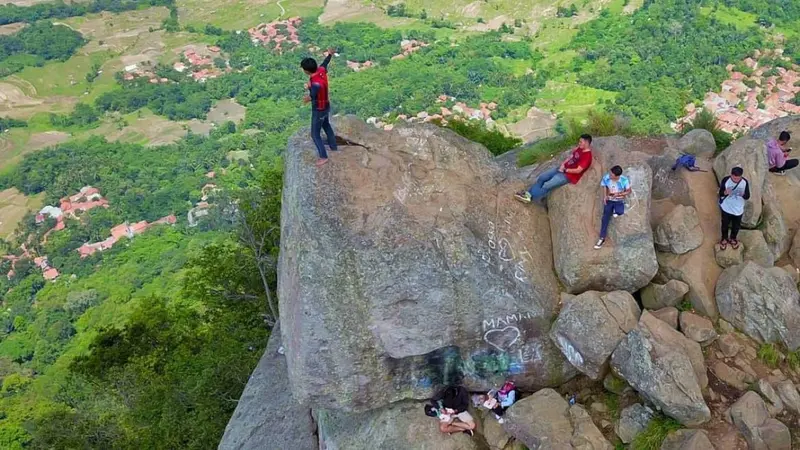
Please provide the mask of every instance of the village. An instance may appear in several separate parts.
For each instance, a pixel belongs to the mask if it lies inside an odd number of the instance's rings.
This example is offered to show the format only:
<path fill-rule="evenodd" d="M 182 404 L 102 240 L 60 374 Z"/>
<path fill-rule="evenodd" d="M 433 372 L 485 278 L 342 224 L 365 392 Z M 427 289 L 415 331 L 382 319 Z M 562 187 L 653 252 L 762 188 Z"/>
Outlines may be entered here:
<path fill-rule="evenodd" d="M 731 134 L 741 134 L 777 118 L 800 113 L 800 107 L 793 102 L 800 91 L 800 67 L 794 66 L 790 69 L 775 67 L 760 63 L 759 59 L 767 55 L 757 52 L 752 57 L 745 59 L 739 71 L 734 64 L 726 66 L 730 77 L 722 83 L 720 92 L 707 92 L 700 108 L 692 102 L 685 107 L 686 115 L 673 124 L 672 128 L 678 131 L 686 124 L 693 121 L 702 108 L 716 116 L 720 129 Z M 782 52 L 778 49 L 773 56 L 781 57 Z"/>

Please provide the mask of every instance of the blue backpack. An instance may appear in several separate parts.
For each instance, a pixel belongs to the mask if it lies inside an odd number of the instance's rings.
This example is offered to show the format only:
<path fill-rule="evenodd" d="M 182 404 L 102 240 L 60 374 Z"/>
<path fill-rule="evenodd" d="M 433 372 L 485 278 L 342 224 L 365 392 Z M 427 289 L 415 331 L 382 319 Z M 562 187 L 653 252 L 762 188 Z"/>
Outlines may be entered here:
<path fill-rule="evenodd" d="M 673 171 L 680 167 L 683 167 L 690 171 L 701 171 L 706 172 L 696 166 L 696 158 L 692 155 L 688 155 L 684 154 L 677 158 L 675 163 L 672 168 Z"/>

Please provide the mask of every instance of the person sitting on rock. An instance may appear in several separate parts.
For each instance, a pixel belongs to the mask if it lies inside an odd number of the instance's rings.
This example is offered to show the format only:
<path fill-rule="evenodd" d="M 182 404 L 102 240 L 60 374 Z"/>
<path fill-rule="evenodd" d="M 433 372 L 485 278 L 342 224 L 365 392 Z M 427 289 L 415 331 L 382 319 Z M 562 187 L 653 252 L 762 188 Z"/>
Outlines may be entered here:
<path fill-rule="evenodd" d="M 778 175 L 785 175 L 785 171 L 797 167 L 800 162 L 798 159 L 788 159 L 789 153 L 792 149 L 787 146 L 791 137 L 789 132 L 783 130 L 777 139 L 771 139 L 767 144 L 767 156 L 769 167 L 769 171 Z"/>
<path fill-rule="evenodd" d="M 576 184 L 591 165 L 592 161 L 592 137 L 587 134 L 583 134 L 580 138 L 577 148 L 574 149 L 570 157 L 557 168 L 551 169 L 543 173 L 538 177 L 536 182 L 525 191 L 519 192 L 515 194 L 515 198 L 524 203 L 531 203 L 532 199 L 541 202 L 553 190 L 568 183 L 572 184 Z"/>
<path fill-rule="evenodd" d="M 610 223 L 611 218 L 620 216 L 624 214 L 624 198 L 632 192 L 630 182 L 627 177 L 622 175 L 623 169 L 617 165 L 611 168 L 609 172 L 602 178 L 601 182 L 604 192 L 603 203 L 604 205 L 599 238 L 594 248 L 599 250 L 603 245 L 606 239 L 608 227 Z"/>
<path fill-rule="evenodd" d="M 316 165 L 321 166 L 328 162 L 328 156 L 320 133 L 324 129 L 330 149 L 336 152 L 337 146 L 335 134 L 329 119 L 331 109 L 328 94 L 328 86 L 327 67 L 334 53 L 334 50 L 328 50 L 327 55 L 323 62 L 318 66 L 316 60 L 312 58 L 306 58 L 301 61 L 301 67 L 310 78 L 306 86 L 310 93 L 304 97 L 304 102 L 312 104 L 311 135 L 317 149 L 319 158 Z"/>
<path fill-rule="evenodd" d="M 721 211 L 721 224 L 722 236 L 719 245 L 721 250 L 725 250 L 729 243 L 734 249 L 738 249 L 740 244 L 737 239 L 745 207 L 745 201 L 750 198 L 749 181 L 743 177 L 743 169 L 740 167 L 733 167 L 729 176 L 724 177 L 721 181 L 719 191 L 719 199 Z"/>
<path fill-rule="evenodd" d="M 425 410 L 426 415 L 432 416 L 433 413 L 440 421 L 439 428 L 442 433 L 450 434 L 456 432 L 463 432 L 472 436 L 475 428 L 476 424 L 473 418 L 467 410 L 469 405 L 469 394 L 465 388 L 460 386 L 449 386 L 441 390 L 432 400 L 435 405 L 426 405 Z"/>
<path fill-rule="evenodd" d="M 504 419 L 502 417 L 507 409 L 516 401 L 516 394 L 517 394 L 515 385 L 512 381 L 508 381 L 498 390 L 491 390 L 485 395 L 481 396 L 480 400 L 483 407 L 492 411 L 500 424 L 504 423 Z"/>

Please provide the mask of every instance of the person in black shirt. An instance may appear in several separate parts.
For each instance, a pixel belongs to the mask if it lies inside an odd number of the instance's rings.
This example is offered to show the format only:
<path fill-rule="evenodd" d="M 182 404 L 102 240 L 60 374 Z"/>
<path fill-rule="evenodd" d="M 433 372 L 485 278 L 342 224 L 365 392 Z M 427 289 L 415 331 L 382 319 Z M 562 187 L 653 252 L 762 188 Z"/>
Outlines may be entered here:
<path fill-rule="evenodd" d="M 464 387 L 458 386 L 448 386 L 431 399 L 437 404 L 439 413 L 440 423 L 439 427 L 441 432 L 446 433 L 463 432 L 473 436 L 473 430 L 477 427 L 473 418 L 467 410 L 469 403 L 469 393 Z"/>

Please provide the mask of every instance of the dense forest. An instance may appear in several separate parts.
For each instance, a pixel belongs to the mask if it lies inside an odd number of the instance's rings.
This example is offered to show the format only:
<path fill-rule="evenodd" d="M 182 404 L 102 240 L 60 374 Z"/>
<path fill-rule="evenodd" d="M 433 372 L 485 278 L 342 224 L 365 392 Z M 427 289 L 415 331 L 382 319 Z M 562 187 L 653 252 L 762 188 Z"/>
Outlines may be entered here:
<path fill-rule="evenodd" d="M 89 2 L 77 2 L 65 3 L 61 1 L 35 4 L 31 6 L 18 6 L 11 3 L 0 5 L 0 25 L 18 22 L 34 22 L 46 19 L 61 19 L 104 11 L 119 12 L 152 6 L 170 6 L 174 5 L 174 0 L 93 0 Z"/>
<path fill-rule="evenodd" d="M 5 76 L 18 71 L 27 66 L 40 66 L 49 60 L 64 60 L 73 55 L 76 50 L 82 46 L 85 42 L 81 34 L 66 26 L 53 24 L 48 22 L 37 22 L 11 35 L 0 35 L 0 76 Z"/>

